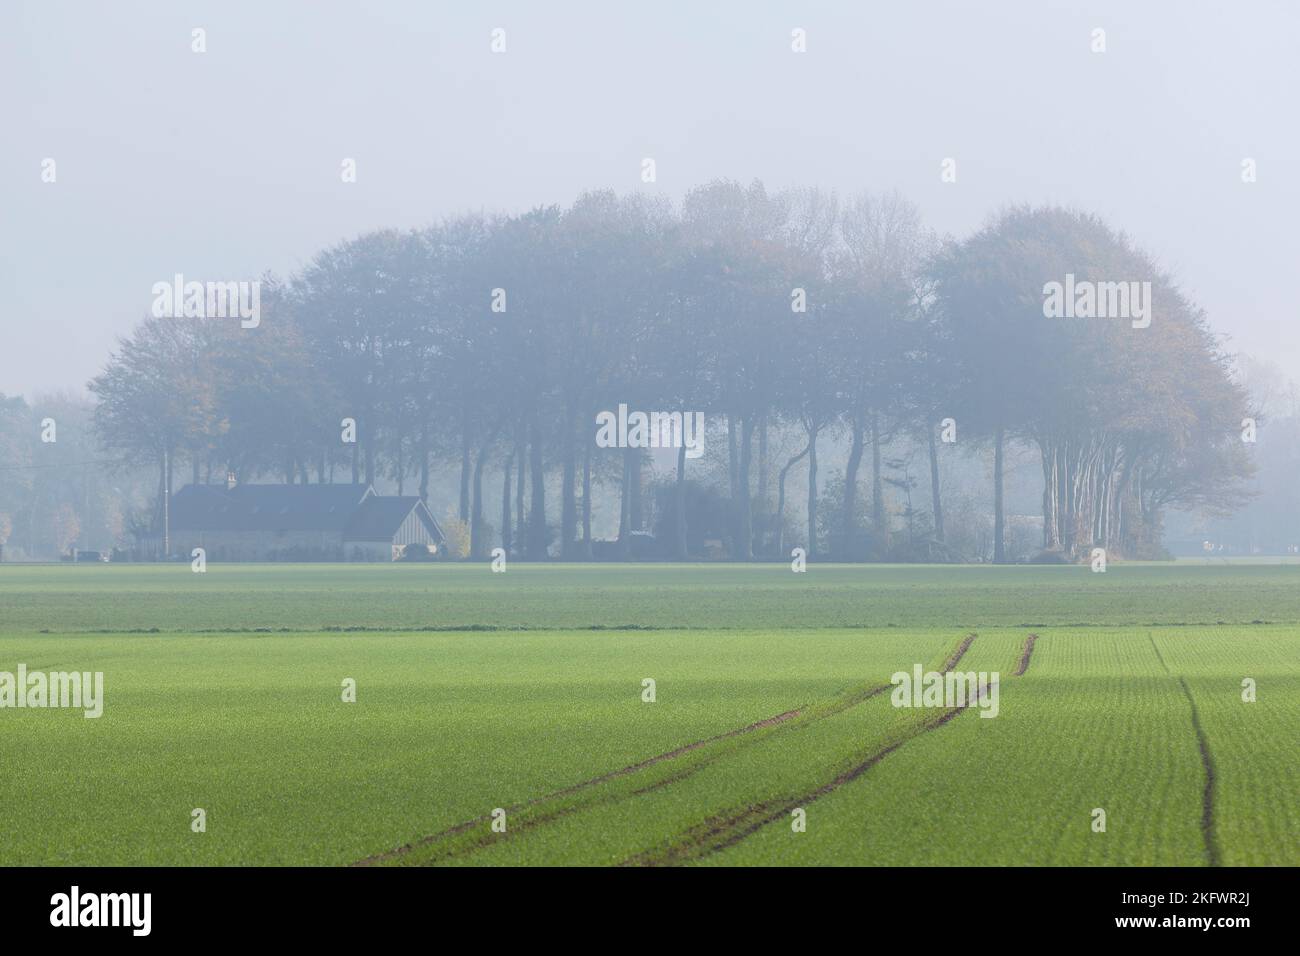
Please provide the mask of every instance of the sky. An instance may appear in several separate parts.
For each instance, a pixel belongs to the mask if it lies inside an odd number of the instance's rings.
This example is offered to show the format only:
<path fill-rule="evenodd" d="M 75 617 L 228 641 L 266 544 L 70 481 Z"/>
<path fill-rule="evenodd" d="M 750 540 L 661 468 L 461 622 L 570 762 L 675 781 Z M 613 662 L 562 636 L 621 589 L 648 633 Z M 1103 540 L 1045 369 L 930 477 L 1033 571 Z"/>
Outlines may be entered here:
<path fill-rule="evenodd" d="M 152 284 L 173 278 L 222 281 L 291 274 L 333 243 L 379 227 L 414 228 L 471 208 L 506 213 L 572 200 L 585 189 L 648 190 L 679 200 L 691 187 L 719 178 L 762 181 L 771 189 L 817 184 L 843 194 L 896 189 L 918 204 L 928 224 L 942 234 L 963 237 L 1006 203 L 1059 203 L 1099 214 L 1149 252 L 1206 311 L 1228 347 L 1272 362 L 1300 380 L 1300 327 L 1294 283 L 1300 270 L 1300 125 L 1295 121 L 1300 3 L 1245 0 L 1228 4 L 1189 2 L 732 2 L 665 0 L 654 4 L 549 2 L 79 2 L 4 0 L 0 16 L 0 393 L 80 392 L 152 303 Z M 956 183 L 940 181 L 945 158 L 956 160 Z M 640 181 L 646 157 L 655 159 L 657 182 Z M 794 29 L 806 31 L 806 53 L 791 51 Z M 1255 160 L 1257 182 L 1241 181 L 1245 158 Z M 356 161 L 356 182 L 341 177 L 344 159 Z M 1105 53 L 1092 52 L 1095 29 L 1105 30 Z M 205 30 L 206 52 L 194 53 L 194 29 Z M 504 30 L 505 52 L 491 51 L 496 29 Z"/>

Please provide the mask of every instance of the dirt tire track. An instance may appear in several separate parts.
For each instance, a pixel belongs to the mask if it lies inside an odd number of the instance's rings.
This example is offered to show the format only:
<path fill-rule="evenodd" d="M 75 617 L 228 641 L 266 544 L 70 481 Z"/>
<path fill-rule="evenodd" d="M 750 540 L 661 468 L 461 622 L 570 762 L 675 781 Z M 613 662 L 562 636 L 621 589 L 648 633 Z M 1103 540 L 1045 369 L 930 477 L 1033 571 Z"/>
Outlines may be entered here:
<path fill-rule="evenodd" d="M 798 726 L 803 727 L 842 713 L 867 701 L 891 689 L 892 684 L 886 683 L 857 691 L 835 703 L 808 715 L 808 719 Z M 632 791 L 629 796 L 641 796 L 680 782 L 688 778 L 714 762 L 722 755 L 711 758 L 685 768 L 682 772 L 665 777 L 641 788 Z M 794 715 L 799 716 L 800 712 L 796 711 Z"/>
<path fill-rule="evenodd" d="M 1029 667 L 1031 657 L 1035 644 L 1038 639 L 1038 635 L 1034 633 L 1030 633 L 1027 637 L 1022 655 L 1019 661 L 1017 669 L 1012 676 L 1023 676 Z"/>
<path fill-rule="evenodd" d="M 706 738 L 627 766 L 505 808 L 509 814 L 552 800 L 560 799 L 613 780 L 638 772 L 656 764 L 671 760 L 714 743 L 787 722 L 801 716 L 803 711 L 794 709 L 742 727 Z M 490 815 L 484 814 L 398 847 L 372 855 L 354 862 L 349 866 L 369 866 L 399 859 L 411 852 L 460 835 L 489 821 Z M 891 684 L 887 683 L 854 692 L 832 706 L 809 716 L 811 720 L 821 720 L 854 707 L 890 689 Z M 706 761 L 632 792 L 629 796 L 639 796 L 684 780 L 713 761 Z M 945 672 L 955 666 L 968 650 L 976 635 L 972 633 L 966 636 L 944 663 L 943 668 Z M 526 823 L 523 829 L 531 829 L 573 812 L 570 807 L 561 809 Z M 448 858 L 461 856 L 480 848 L 476 845 L 463 850 L 450 852 Z"/>
<path fill-rule="evenodd" d="M 938 728 L 978 702 L 978 692 L 969 701 L 923 722 L 911 733 L 882 747 L 868 755 L 865 760 L 795 801 L 769 801 L 751 806 L 736 814 L 715 816 L 688 834 L 685 841 L 664 848 L 635 855 L 620 864 L 626 866 L 647 866 L 668 865 L 714 854 L 737 844 L 765 826 L 787 816 L 793 809 L 806 806 L 860 777 L 903 744 L 928 731 Z M 941 673 L 946 673 L 956 667 L 977 636 L 973 633 L 966 637 L 944 664 Z"/>
<path fill-rule="evenodd" d="M 968 634 L 944 663 L 941 669 L 941 673 L 946 673 L 954 668 L 962 659 L 977 636 L 974 632 Z"/>
<path fill-rule="evenodd" d="M 1193 697 L 1184 677 L 1178 674 L 1179 684 L 1190 708 L 1193 728 L 1196 735 L 1203 768 L 1205 773 L 1205 782 L 1202 793 L 1202 813 L 1201 826 L 1208 866 L 1215 867 L 1222 865 L 1214 827 L 1213 805 L 1217 779 L 1212 755 L 1209 748 L 1208 740 L 1199 721 L 1199 714 Z M 1154 640 L 1154 636 L 1149 631 L 1148 636 L 1158 660 L 1167 674 L 1174 676 Z"/>
<path fill-rule="evenodd" d="M 716 742 L 780 724 L 799 716 L 800 710 L 792 710 L 714 736 L 693 742 L 624 767 L 505 808 L 508 813 L 513 813 L 549 800 L 560 799 L 612 780 L 638 772 L 653 765 L 673 759 Z M 482 815 L 402 846 L 370 856 L 355 862 L 351 866 L 366 866 L 400 857 L 413 850 L 462 833 L 489 820 L 490 815 Z"/>
<path fill-rule="evenodd" d="M 1193 727 L 1196 734 L 1203 767 L 1205 774 L 1205 782 L 1202 794 L 1202 814 L 1201 827 L 1209 866 L 1216 867 L 1222 865 L 1214 827 L 1214 797 L 1216 786 L 1216 776 L 1213 758 L 1209 748 L 1208 740 L 1200 723 L 1197 707 L 1184 677 L 1179 676 L 1179 682 L 1190 707 Z"/>

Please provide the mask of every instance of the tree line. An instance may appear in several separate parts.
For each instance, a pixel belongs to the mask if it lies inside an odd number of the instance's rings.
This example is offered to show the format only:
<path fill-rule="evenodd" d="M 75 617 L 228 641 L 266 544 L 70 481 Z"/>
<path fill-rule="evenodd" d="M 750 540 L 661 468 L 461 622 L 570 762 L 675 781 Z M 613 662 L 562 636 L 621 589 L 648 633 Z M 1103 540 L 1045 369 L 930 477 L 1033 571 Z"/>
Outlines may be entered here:
<path fill-rule="evenodd" d="M 842 197 L 815 187 L 778 192 L 722 180 L 694 189 L 679 203 L 601 190 L 520 215 L 465 214 L 414 231 L 378 230 L 325 249 L 295 276 L 261 280 L 262 319 L 255 329 L 222 319 L 148 317 L 122 342 L 91 387 L 101 441 L 116 454 L 157 467 L 159 494 L 171 494 L 179 468 L 193 481 L 270 479 L 292 483 L 389 480 L 428 499 L 431 471 L 459 461 L 459 507 L 475 558 L 497 546 L 530 559 L 592 557 L 593 482 L 617 484 L 620 513 L 615 554 L 629 556 L 642 521 L 646 454 L 640 449 L 606 450 L 595 445 L 596 415 L 620 407 L 701 412 L 725 449 L 726 482 L 702 489 L 682 446 L 664 502 L 659 542 L 665 556 L 687 559 L 704 525 L 716 526 L 733 560 L 779 557 L 797 543 L 813 558 L 868 560 L 889 556 L 888 447 L 903 440 L 925 450 L 931 495 L 913 559 L 959 560 L 946 545 L 940 446 L 951 440 L 985 449 L 992 460 L 993 561 L 1006 561 L 1002 468 L 1009 443 L 1036 449 L 1042 462 L 1043 553 L 1072 561 L 1095 545 L 1136 557 L 1158 552 L 1162 514 L 1170 507 L 1229 510 L 1239 504 L 1252 464 L 1241 433 L 1252 409 L 1206 316 L 1146 254 L 1096 216 L 1054 207 L 1008 207 L 970 237 L 941 239 L 926 228 L 915 206 L 895 193 Z M 1140 328 L 1121 318 L 1044 316 L 1044 285 L 1067 277 L 1099 282 L 1150 281 L 1151 324 Z M 829 440 L 847 442 L 848 457 L 834 495 L 819 493 L 818 448 Z M 808 476 L 807 527 L 788 526 L 786 484 L 796 468 Z M 342 440 L 343 421 L 353 421 L 355 442 Z"/>

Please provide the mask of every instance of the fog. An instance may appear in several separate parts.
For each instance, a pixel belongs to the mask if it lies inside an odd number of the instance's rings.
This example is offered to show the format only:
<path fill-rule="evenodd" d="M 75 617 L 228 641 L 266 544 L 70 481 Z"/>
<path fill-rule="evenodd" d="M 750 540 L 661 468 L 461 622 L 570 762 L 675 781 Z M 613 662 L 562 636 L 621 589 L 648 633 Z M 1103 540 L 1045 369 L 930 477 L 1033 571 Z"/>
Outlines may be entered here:
<path fill-rule="evenodd" d="M 674 199 L 712 179 L 763 180 L 769 189 L 813 184 L 847 193 L 895 188 L 919 206 L 929 227 L 961 238 L 1007 202 L 1059 203 L 1099 214 L 1156 256 L 1231 343 L 1300 379 L 1300 333 L 1294 291 L 1300 135 L 1292 118 L 1300 71 L 1291 47 L 1300 22 L 1294 3 L 963 3 L 672 3 L 645 5 L 594 3 L 43 3 L 6 3 L 0 33 L 0 284 L 5 300 L 0 356 L 0 393 L 81 392 L 114 347 L 149 308 L 152 284 L 177 274 L 236 280 L 299 270 L 320 249 L 371 228 L 419 226 L 469 208 L 514 213 L 600 187 L 661 192 Z M 940 182 L 940 163 L 955 158 L 957 182 Z M 1242 159 L 1256 160 L 1258 182 L 1242 182 Z M 806 30 L 807 53 L 790 51 L 794 28 Z M 641 182 L 641 160 L 656 161 L 657 182 Z M 341 162 L 356 160 L 356 183 L 341 182 Z M 1106 52 L 1090 51 L 1094 28 L 1105 29 Z M 192 52 L 194 28 L 206 30 L 206 53 Z M 489 49 L 495 28 L 505 30 L 506 52 Z M 45 159 L 55 159 L 55 182 L 41 178 Z"/>

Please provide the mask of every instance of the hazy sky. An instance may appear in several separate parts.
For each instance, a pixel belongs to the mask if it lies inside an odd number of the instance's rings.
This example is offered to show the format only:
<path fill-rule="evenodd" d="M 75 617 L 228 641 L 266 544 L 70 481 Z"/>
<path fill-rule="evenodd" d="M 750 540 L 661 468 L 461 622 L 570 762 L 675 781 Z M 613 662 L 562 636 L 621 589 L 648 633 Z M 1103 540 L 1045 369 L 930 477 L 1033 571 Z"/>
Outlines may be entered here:
<path fill-rule="evenodd" d="M 674 198 L 711 178 L 762 179 L 771 188 L 813 183 L 845 192 L 897 188 L 920 205 L 932 228 L 962 236 L 1006 201 L 1060 202 L 1099 213 L 1157 256 L 1238 348 L 1275 362 L 1300 379 L 1300 330 L 1295 283 L 1300 271 L 1300 126 L 1294 120 L 1300 73 L 1294 48 L 1300 5 L 1292 2 L 830 2 L 484 3 L 480 2 L 3 2 L 0 25 L 0 390 L 9 394 L 83 388 L 121 336 L 150 308 L 152 284 L 182 272 L 188 279 L 231 280 L 295 271 L 326 245 L 375 227 L 413 227 L 470 207 L 506 212 L 570 201 L 585 188 L 657 189 Z M 658 183 L 640 183 L 641 158 L 656 159 Z M 957 183 L 939 181 L 944 157 L 957 159 Z M 807 30 L 807 54 L 791 53 L 791 30 Z M 1241 182 L 1242 158 L 1257 160 L 1258 182 Z M 505 29 L 507 53 L 490 52 L 491 30 Z M 357 183 L 341 182 L 341 162 L 356 158 Z M 190 51 L 195 27 L 206 29 L 207 53 Z M 1105 29 L 1107 52 L 1091 53 L 1091 31 Z M 57 182 L 40 181 L 45 158 L 56 160 Z"/>

